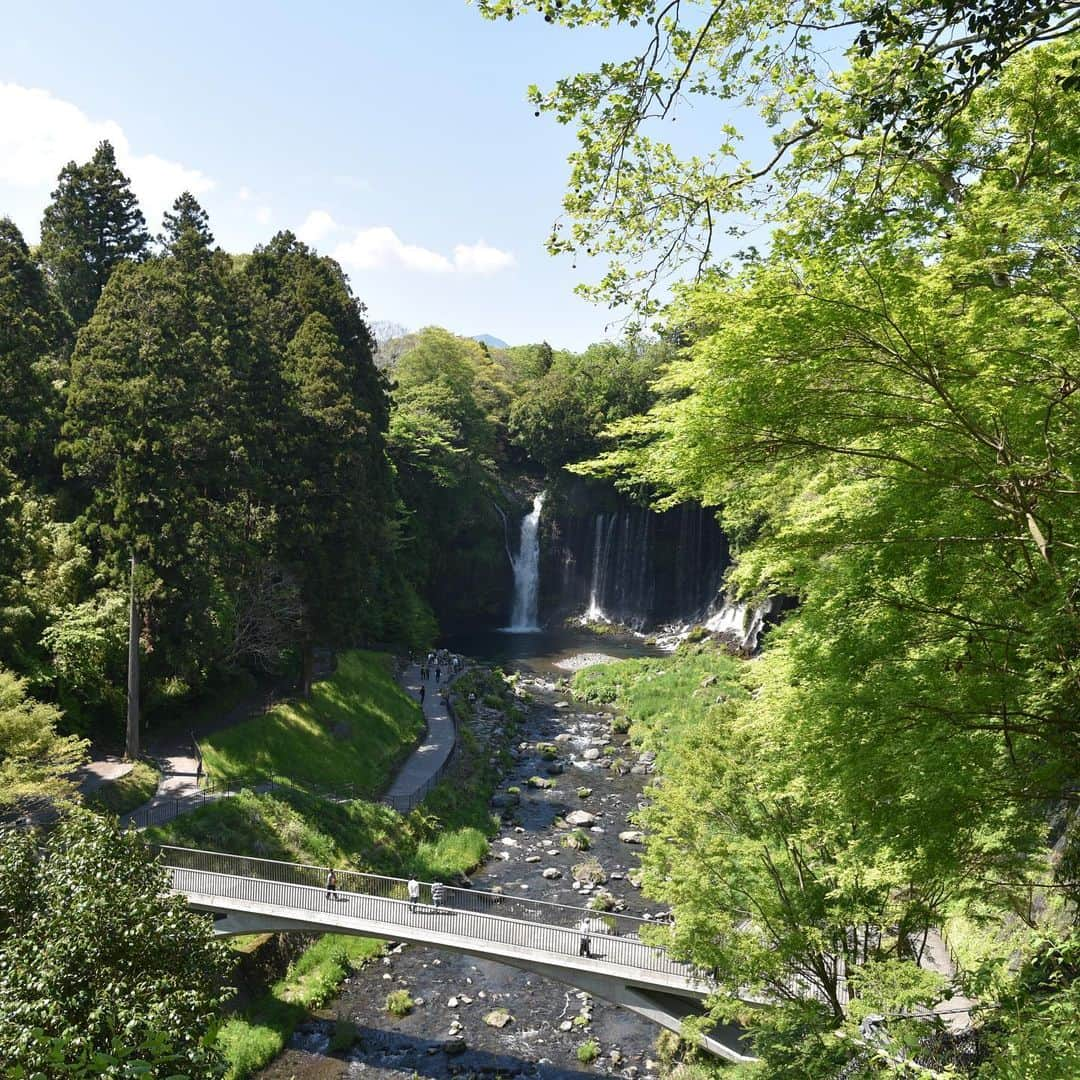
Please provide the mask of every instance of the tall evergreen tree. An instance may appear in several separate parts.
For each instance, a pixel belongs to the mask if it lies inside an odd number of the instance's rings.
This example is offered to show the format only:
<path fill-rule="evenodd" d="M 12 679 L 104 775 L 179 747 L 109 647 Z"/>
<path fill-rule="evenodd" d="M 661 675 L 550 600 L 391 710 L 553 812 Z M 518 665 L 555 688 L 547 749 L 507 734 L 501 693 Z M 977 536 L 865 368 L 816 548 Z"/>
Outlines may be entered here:
<path fill-rule="evenodd" d="M 207 213 L 190 192 L 185 191 L 174 201 L 171 211 L 164 214 L 163 223 L 163 232 L 159 238 L 161 245 L 168 253 L 181 258 L 193 259 L 201 257 L 209 253 L 214 242 Z"/>
<path fill-rule="evenodd" d="M 388 412 L 384 380 L 373 363 L 373 342 L 358 304 L 338 263 L 318 255 L 289 233 L 281 233 L 255 252 L 245 267 L 244 279 L 251 296 L 253 321 L 265 362 L 260 369 L 263 425 L 258 465 L 264 491 L 276 508 L 278 525 L 273 555 L 296 577 L 304 602 L 305 684 L 310 683 L 312 646 L 317 642 L 335 645 L 382 633 L 384 616 L 397 581 L 392 544 L 394 490 L 384 447 Z"/>
<path fill-rule="evenodd" d="M 48 358 L 56 349 L 64 333 L 65 323 L 39 268 L 32 258 L 20 231 L 9 218 L 0 218 L 0 459 L 24 478 L 40 474 L 51 449 L 57 415 L 56 401 L 48 376 Z"/>
<path fill-rule="evenodd" d="M 145 621 L 154 649 L 152 667 L 197 684 L 224 649 L 227 632 L 222 584 L 230 575 L 222 571 L 238 542 L 232 506 L 246 486 L 246 384 L 249 355 L 245 322 L 222 257 L 195 261 L 166 257 L 121 267 L 109 282 L 94 317 L 80 336 L 73 358 L 62 451 L 70 471 L 92 487 L 95 497 L 85 512 L 86 533 L 112 565 L 117 582 L 126 580 L 129 558 L 134 553 L 140 568 L 137 583 Z"/>
<path fill-rule="evenodd" d="M 117 166 L 113 146 L 107 141 L 102 141 L 90 161 L 81 165 L 71 161 L 63 168 L 42 221 L 40 255 L 62 302 L 78 329 L 87 323 L 110 276 L 120 262 L 143 257 L 149 241 L 144 219 L 128 179 Z"/>

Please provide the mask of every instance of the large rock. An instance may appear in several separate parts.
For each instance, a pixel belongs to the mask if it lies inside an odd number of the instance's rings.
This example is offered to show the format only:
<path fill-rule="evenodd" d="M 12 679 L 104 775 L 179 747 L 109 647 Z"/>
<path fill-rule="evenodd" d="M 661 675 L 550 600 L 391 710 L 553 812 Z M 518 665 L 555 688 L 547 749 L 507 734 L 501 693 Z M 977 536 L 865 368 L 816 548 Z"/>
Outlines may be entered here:
<path fill-rule="evenodd" d="M 600 749 L 595 747 L 591 747 L 583 751 L 582 758 L 587 761 L 594 761 L 599 759 L 603 755 Z"/>
<path fill-rule="evenodd" d="M 512 1019 L 511 1015 L 507 1009 L 503 1008 L 497 1008 L 484 1015 L 483 1022 L 489 1026 L 501 1029 L 507 1025 Z"/>
<path fill-rule="evenodd" d="M 556 880 L 562 877 L 562 871 L 555 867 L 547 867 L 542 872 L 542 877 L 549 880 Z"/>
<path fill-rule="evenodd" d="M 573 810 L 565 816 L 566 823 L 573 827 L 593 826 L 597 819 L 595 815 L 583 810 Z"/>
<path fill-rule="evenodd" d="M 646 840 L 643 832 L 635 830 L 627 830 L 619 833 L 618 839 L 622 842 L 628 844 L 643 844 Z"/>

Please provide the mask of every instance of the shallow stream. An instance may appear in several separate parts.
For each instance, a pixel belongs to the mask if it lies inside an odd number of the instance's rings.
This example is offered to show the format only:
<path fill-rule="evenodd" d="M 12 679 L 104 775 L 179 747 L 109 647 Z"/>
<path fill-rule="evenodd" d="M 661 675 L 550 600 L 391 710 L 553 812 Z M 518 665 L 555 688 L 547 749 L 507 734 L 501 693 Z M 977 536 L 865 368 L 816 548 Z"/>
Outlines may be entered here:
<path fill-rule="evenodd" d="M 551 1080 L 601 1074 L 645 1077 L 656 1069 L 652 1045 L 660 1029 L 639 1016 L 534 974 L 493 962 L 415 945 L 395 945 L 384 959 L 353 975 L 320 1020 L 299 1029 L 288 1050 L 259 1075 L 265 1080 L 325 1080 L 342 1077 L 392 1078 L 472 1076 L 526 1076 Z M 554 681 L 572 672 L 586 654 L 642 655 L 642 646 L 580 634 L 491 634 L 450 643 L 451 649 L 522 672 L 521 686 L 532 695 L 512 766 L 499 791 L 518 786 L 521 800 L 492 842 L 492 857 L 471 879 L 481 889 L 499 888 L 507 894 L 581 906 L 588 897 L 574 887 L 573 866 L 595 857 L 608 880 L 603 885 L 632 915 L 660 914 L 628 880 L 641 848 L 618 840 L 619 832 L 635 829 L 629 818 L 638 808 L 648 769 L 622 736 L 611 734 L 611 714 L 580 707 Z M 555 826 L 556 817 L 581 809 L 597 818 L 585 831 L 590 845 L 587 854 L 562 847 L 568 829 Z M 327 1052 L 337 1017 L 355 1023 L 359 1038 L 344 1056 Z M 386 995 L 403 988 L 418 1002 L 409 1015 L 397 1020 L 384 1010 Z M 600 1056 L 589 1066 L 578 1062 L 577 1050 L 590 1039 L 599 1045 Z M 496 1008 L 507 1009 L 512 1018 L 502 1029 L 486 1024 L 483 1017 Z M 557 787 L 545 791 L 527 786 L 530 776 L 552 777 Z M 536 749 L 543 742 L 556 746 L 557 758 Z M 579 797 L 578 788 L 591 788 L 591 795 Z"/>

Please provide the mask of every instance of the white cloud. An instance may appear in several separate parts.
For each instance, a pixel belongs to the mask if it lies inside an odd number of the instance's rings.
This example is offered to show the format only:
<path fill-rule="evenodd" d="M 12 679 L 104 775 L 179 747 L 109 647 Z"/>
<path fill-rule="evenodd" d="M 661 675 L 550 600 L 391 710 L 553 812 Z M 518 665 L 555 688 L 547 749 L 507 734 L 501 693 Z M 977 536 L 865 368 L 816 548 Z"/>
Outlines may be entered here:
<path fill-rule="evenodd" d="M 298 238 L 308 245 L 316 246 L 333 233 L 341 228 L 326 210 L 312 210 L 304 221 L 296 230 Z"/>
<path fill-rule="evenodd" d="M 334 256 L 339 262 L 355 269 L 366 270 L 377 269 L 396 265 L 407 269 L 428 272 L 451 272 L 455 265 L 442 254 L 419 246 L 404 243 L 389 226 L 378 226 L 359 230 L 351 241 L 344 242 L 335 249 Z"/>
<path fill-rule="evenodd" d="M 429 273 L 444 273 L 489 274 L 514 266 L 517 262 L 512 254 L 490 246 L 482 241 L 472 245 L 460 244 L 455 246 L 452 259 L 441 253 L 421 246 L 404 243 L 390 226 L 377 226 L 357 231 L 352 239 L 338 244 L 332 255 L 342 264 L 355 270 L 370 270 L 394 267 Z M 311 212 L 297 234 L 307 243 L 316 244 L 341 228 L 325 210 Z"/>
<path fill-rule="evenodd" d="M 454 265 L 460 272 L 485 274 L 492 273 L 515 266 L 516 260 L 512 254 L 488 245 L 481 240 L 472 245 L 459 244 L 454 247 Z"/>
<path fill-rule="evenodd" d="M 246 186 L 241 186 L 237 194 L 238 199 L 243 202 L 249 201 L 251 197 L 251 190 Z"/>
<path fill-rule="evenodd" d="M 139 154 L 133 151 L 123 129 L 114 121 L 93 121 L 75 104 L 56 97 L 46 90 L 30 88 L 11 83 L 0 83 L 0 182 L 16 187 L 52 189 L 61 168 L 71 160 L 82 162 L 90 159 L 98 142 L 106 138 L 113 144 L 119 166 L 129 177 L 151 229 L 155 228 L 163 213 L 180 193 L 186 190 L 198 195 L 213 187 L 215 182 L 200 171 L 150 153 Z"/>
<path fill-rule="evenodd" d="M 270 207 L 266 206 L 260 206 L 255 213 L 255 218 L 258 223 L 262 225 L 265 225 L 269 223 L 272 217 L 272 212 Z"/>

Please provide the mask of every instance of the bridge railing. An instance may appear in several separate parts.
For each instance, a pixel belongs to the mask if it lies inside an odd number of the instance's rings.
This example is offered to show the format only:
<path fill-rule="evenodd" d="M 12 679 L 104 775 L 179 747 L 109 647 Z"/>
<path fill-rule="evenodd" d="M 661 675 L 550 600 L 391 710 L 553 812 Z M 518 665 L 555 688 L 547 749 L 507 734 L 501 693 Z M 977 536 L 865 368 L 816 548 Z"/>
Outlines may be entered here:
<path fill-rule="evenodd" d="M 444 886 L 442 905 L 449 909 L 559 927 L 578 932 L 584 922 L 591 932 L 641 941 L 641 933 L 657 924 L 639 917 L 488 892 Z M 171 868 L 230 875 L 292 885 L 324 889 L 328 868 L 194 849 L 164 846 L 159 849 L 162 862 Z M 406 879 L 342 870 L 336 870 L 338 888 L 345 892 L 392 900 L 407 900 L 407 883 Z M 426 906 L 433 906 L 432 883 L 423 881 L 420 885 L 420 902 Z"/>
<path fill-rule="evenodd" d="M 182 893 L 201 895 L 218 901 L 231 900 L 277 907 L 301 923 L 312 914 L 343 916 L 372 923 L 452 935 L 468 943 L 492 943 L 574 957 L 581 955 L 581 930 L 461 909 L 445 902 L 439 907 L 422 901 L 414 905 L 405 897 L 390 897 L 355 891 L 343 885 L 343 875 L 339 877 L 338 894 L 328 894 L 324 882 L 318 885 L 245 876 L 211 870 L 170 866 L 174 889 Z M 622 937 L 589 927 L 589 958 L 633 969 L 677 976 L 697 982 L 693 969 L 670 958 L 663 949 L 649 945 L 634 936 Z"/>

